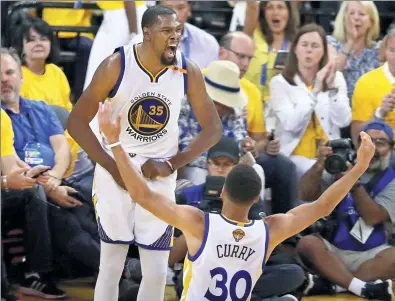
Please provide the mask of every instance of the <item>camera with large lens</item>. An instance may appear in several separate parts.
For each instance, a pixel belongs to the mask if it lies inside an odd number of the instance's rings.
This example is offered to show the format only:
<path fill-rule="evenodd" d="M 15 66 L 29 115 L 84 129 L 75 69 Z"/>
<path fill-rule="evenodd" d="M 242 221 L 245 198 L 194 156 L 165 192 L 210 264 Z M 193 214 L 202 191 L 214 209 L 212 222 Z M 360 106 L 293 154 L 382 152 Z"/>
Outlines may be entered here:
<path fill-rule="evenodd" d="M 305 230 L 303 232 L 304 235 L 313 234 L 319 234 L 324 238 L 329 241 L 332 241 L 337 231 L 339 223 L 338 219 L 337 219 L 335 211 L 333 211 L 331 215 L 320 219 L 318 220 L 310 226 Z"/>
<path fill-rule="evenodd" d="M 324 164 L 325 169 L 328 173 L 333 174 L 338 174 L 347 171 L 347 161 L 353 165 L 356 157 L 356 153 L 354 149 L 352 144 L 351 139 L 336 139 L 328 142 L 327 145 L 332 148 L 332 154 L 327 157 Z"/>
<path fill-rule="evenodd" d="M 203 187 L 203 200 L 199 202 L 199 207 L 202 211 L 211 213 L 220 214 L 222 210 L 222 203 L 221 194 L 225 181 L 225 177 L 213 176 L 207 176 L 206 181 Z"/>

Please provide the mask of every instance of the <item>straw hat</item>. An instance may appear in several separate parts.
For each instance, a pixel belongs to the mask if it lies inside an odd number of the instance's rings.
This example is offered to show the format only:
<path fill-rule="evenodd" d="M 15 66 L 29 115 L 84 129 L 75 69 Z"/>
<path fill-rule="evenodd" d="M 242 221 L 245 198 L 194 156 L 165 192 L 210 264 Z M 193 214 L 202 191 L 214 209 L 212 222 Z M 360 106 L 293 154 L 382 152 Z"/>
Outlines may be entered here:
<path fill-rule="evenodd" d="M 237 65 L 231 61 L 221 60 L 213 61 L 207 68 L 205 74 L 205 82 L 208 95 L 216 102 L 232 108 L 243 108 L 248 103 L 248 98 L 244 92 L 240 89 L 240 71 Z"/>

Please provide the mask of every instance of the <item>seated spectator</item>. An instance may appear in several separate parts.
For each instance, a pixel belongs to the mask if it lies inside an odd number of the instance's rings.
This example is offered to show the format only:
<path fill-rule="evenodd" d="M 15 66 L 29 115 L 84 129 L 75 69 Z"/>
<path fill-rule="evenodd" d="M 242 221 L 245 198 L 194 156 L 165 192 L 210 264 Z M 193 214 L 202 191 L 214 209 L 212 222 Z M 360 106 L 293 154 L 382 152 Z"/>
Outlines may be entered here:
<path fill-rule="evenodd" d="M 186 21 L 192 16 L 191 7 L 191 2 L 184 0 L 180 1 L 157 1 L 162 5 L 171 8 L 177 13 L 178 21 L 184 25 L 181 38 L 179 44 L 179 48 L 187 58 L 196 63 L 200 69 L 205 68 L 213 61 L 218 59 L 219 47 L 217 40 L 212 35 Z M 132 41 L 133 44 L 143 42 L 143 35 L 139 33 Z"/>
<path fill-rule="evenodd" d="M 343 72 L 347 85 L 349 99 L 351 100 L 354 92 L 355 84 L 362 75 L 369 71 L 379 67 L 379 44 L 374 40 L 378 39 L 380 32 L 380 22 L 377 9 L 373 1 L 343 1 L 334 24 L 334 30 L 332 36 L 327 37 L 328 43 L 337 51 L 337 70 Z"/>
<path fill-rule="evenodd" d="M 209 149 L 207 157 L 208 175 L 207 182 L 200 185 L 195 185 L 179 190 L 176 195 L 176 203 L 198 207 L 207 212 L 216 213 L 221 214 L 222 204 L 221 196 L 220 196 L 225 178 L 234 166 L 243 160 L 240 156 L 240 150 L 238 144 L 233 138 L 223 137 L 216 145 Z M 304 272 L 300 266 L 293 264 L 284 264 L 282 265 L 273 265 L 265 267 L 265 272 L 260 278 L 254 288 L 252 300 L 266 301 L 273 300 L 271 297 L 280 296 L 294 291 L 301 286 L 305 279 Z M 169 266 L 173 267 L 175 264 L 183 261 L 187 253 L 187 247 L 185 239 L 183 235 L 176 231 L 176 237 L 173 248 L 170 253 L 169 262 Z M 249 213 L 249 219 L 254 220 L 261 219 L 264 215 L 261 201 L 252 207 Z M 294 296 L 288 295 L 275 300 L 293 301 L 297 300 Z M 176 281 L 176 291 L 180 294 L 183 288 L 182 281 Z M 278 282 L 284 283 L 281 287 L 273 284 Z M 182 279 L 181 273 L 177 278 Z"/>
<path fill-rule="evenodd" d="M 383 41 L 383 48 L 385 55 L 386 61 L 384 65 L 363 75 L 358 81 L 356 85 L 352 101 L 352 121 L 351 128 L 354 145 L 357 145 L 358 134 L 366 123 L 373 118 L 382 119 L 391 126 L 394 131 L 395 129 L 395 111 L 393 110 L 395 107 L 395 28 L 392 28 L 388 33 Z"/>
<path fill-rule="evenodd" d="M 211 63 L 205 72 L 205 78 L 207 91 L 212 100 L 213 99 L 223 124 L 223 135 L 229 137 L 233 138 L 239 143 L 243 153 L 250 152 L 255 156 L 258 165 L 268 169 L 269 176 L 267 181 L 271 183 L 269 185 L 273 190 L 272 212 L 281 213 L 285 212 L 293 207 L 296 200 L 296 182 L 295 167 L 292 162 L 284 160 L 279 156 L 275 156 L 271 163 L 267 164 L 266 160 L 266 154 L 257 156 L 256 143 L 254 140 L 247 136 L 247 128 L 241 110 L 248 102 L 247 94 L 241 89 L 240 74 L 239 68 L 233 63 L 229 61 L 222 60 Z M 183 100 L 179 121 L 180 131 L 180 138 L 179 145 L 180 149 L 185 148 L 196 135 L 201 131 L 196 118 L 189 104 Z M 204 154 L 179 171 L 179 178 L 185 178 L 190 180 L 195 184 L 200 184 L 204 182 L 207 174 L 207 167 L 206 154 Z M 270 156 L 276 154 L 278 142 L 274 142 L 271 146 L 272 147 Z M 281 171 L 278 167 L 277 162 L 282 166 Z"/>
<path fill-rule="evenodd" d="M 273 76 L 275 76 L 279 70 L 274 69 L 274 64 L 279 50 L 287 51 L 291 48 L 291 43 L 299 26 L 298 13 L 291 1 L 247 1 L 246 22 L 244 32 L 253 37 L 256 47 L 254 55 L 249 69 L 246 74 L 246 78 L 254 84 L 260 89 L 262 96 L 262 101 L 265 102 L 269 100 L 269 84 Z"/>
<path fill-rule="evenodd" d="M 254 55 L 255 46 L 253 40 L 247 35 L 241 32 L 234 32 L 224 35 L 220 42 L 220 60 L 226 60 L 231 61 L 238 65 L 240 72 L 240 84 L 241 90 L 248 96 L 246 123 L 248 134 L 256 143 L 256 148 L 259 155 L 257 159 L 258 164 L 264 169 L 266 186 L 272 189 L 272 213 L 284 213 L 291 209 L 287 204 L 295 204 L 296 198 L 296 176 L 294 164 L 286 157 L 279 153 L 280 149 L 280 142 L 278 138 L 272 136 L 270 132 L 265 125 L 265 118 L 261 94 L 259 90 L 255 85 L 245 78 L 245 74 L 249 68 Z M 207 71 L 203 69 L 203 74 Z M 268 125 L 270 127 L 270 121 Z"/>
<path fill-rule="evenodd" d="M 340 138 L 340 128 L 348 125 L 351 120 L 351 109 L 349 103 L 345 81 L 341 73 L 336 71 L 335 63 L 328 60 L 328 50 L 324 30 L 316 24 L 309 24 L 302 27 L 297 34 L 293 42 L 285 68 L 282 74 L 273 78 L 270 84 L 270 98 L 269 107 L 276 119 L 276 134 L 280 141 L 280 152 L 289 157 L 297 165 L 298 179 L 313 165 L 317 156 L 317 147 L 320 140 L 326 141 Z"/>
<path fill-rule="evenodd" d="M 20 93 L 22 97 L 37 100 L 44 100 L 47 104 L 59 106 L 71 111 L 72 105 L 70 101 L 70 87 L 67 78 L 61 69 L 56 65 L 59 54 L 59 50 L 56 38 L 51 27 L 44 21 L 38 18 L 29 16 L 20 29 L 19 33 L 17 32 L 13 38 L 11 44 L 17 50 L 18 54 L 22 61 L 23 82 Z"/>
<path fill-rule="evenodd" d="M 395 223 L 395 172 L 389 165 L 392 150 L 394 143 L 394 133 L 390 126 L 379 119 L 366 124 L 363 129 L 374 141 L 376 148 L 375 155 L 365 173 L 327 219 L 324 224 L 319 233 L 303 237 L 298 244 L 298 251 L 301 256 L 312 269 L 316 270 L 319 276 L 315 278 L 314 284 L 307 288 L 306 293 L 311 294 L 330 293 L 348 291 L 363 298 L 371 300 L 391 300 L 392 292 L 392 283 L 390 279 L 395 278 L 395 248 L 388 245 L 384 227 L 384 223 Z M 333 149 L 322 146 L 320 158 L 310 170 L 305 174 L 300 183 L 300 197 L 307 201 L 313 201 L 328 187 L 347 172 L 343 173 L 330 174 L 324 171 L 324 162 Z M 348 170 L 352 165 L 348 163 Z"/>
<path fill-rule="evenodd" d="M 27 270 L 19 280 L 20 284 L 20 291 L 27 295 L 31 295 L 43 298 L 56 299 L 64 298 L 66 296 L 64 292 L 58 288 L 55 283 L 51 280 L 50 274 L 52 271 L 52 248 L 50 232 L 47 217 L 47 203 L 40 199 L 35 189 L 31 189 L 37 184 L 45 184 L 48 180 L 48 176 L 40 174 L 46 171 L 49 167 L 40 165 L 31 168 L 28 166 L 17 157 L 13 145 L 14 133 L 13 133 L 11 121 L 7 114 L 1 109 L 1 183 L 1 199 L 2 221 L 12 219 L 23 210 L 26 217 L 24 227 L 24 239 L 27 258 Z M 17 300 L 11 293 L 6 277 L 5 272 L 2 265 L 2 297 L 7 301 Z"/>
<path fill-rule="evenodd" d="M 86 74 L 89 57 L 94 37 L 93 34 L 83 33 L 77 37 L 77 32 L 59 32 L 58 35 L 60 45 L 63 50 L 76 52 L 76 58 L 73 67 L 72 85 L 71 98 L 74 102 L 78 99 L 82 93 Z M 91 28 L 92 10 L 84 9 L 61 9 L 45 8 L 42 13 L 42 19 L 51 26 L 89 27 Z"/>

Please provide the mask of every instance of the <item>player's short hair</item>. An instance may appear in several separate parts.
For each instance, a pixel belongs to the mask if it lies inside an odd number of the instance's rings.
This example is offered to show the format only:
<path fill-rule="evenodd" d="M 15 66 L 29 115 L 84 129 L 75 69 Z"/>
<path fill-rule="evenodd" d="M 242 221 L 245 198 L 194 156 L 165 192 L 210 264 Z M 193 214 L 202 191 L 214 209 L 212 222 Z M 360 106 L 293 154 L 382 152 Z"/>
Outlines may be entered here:
<path fill-rule="evenodd" d="M 254 168 L 249 165 L 245 164 L 238 164 L 231 170 L 226 179 L 224 187 L 225 192 L 227 197 L 233 202 L 240 204 L 244 204 L 248 205 L 255 201 L 260 194 L 262 189 L 262 183 L 261 179 L 257 173 Z"/>
<path fill-rule="evenodd" d="M 150 27 L 157 22 L 158 17 L 162 15 L 172 15 L 177 13 L 172 9 L 162 5 L 156 5 L 154 6 L 148 7 L 145 11 L 142 17 L 141 25 L 142 29 L 145 27 Z"/>

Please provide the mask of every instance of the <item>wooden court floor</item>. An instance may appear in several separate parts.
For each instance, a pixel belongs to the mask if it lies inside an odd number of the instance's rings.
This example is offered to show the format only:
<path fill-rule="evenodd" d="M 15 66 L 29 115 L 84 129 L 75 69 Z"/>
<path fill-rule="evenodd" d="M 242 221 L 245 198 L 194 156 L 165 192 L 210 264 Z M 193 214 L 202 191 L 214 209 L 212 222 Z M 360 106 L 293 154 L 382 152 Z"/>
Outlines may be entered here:
<path fill-rule="evenodd" d="M 91 284 L 92 280 L 90 279 L 79 279 L 75 280 L 66 281 L 62 282 L 61 287 L 63 289 L 67 292 L 68 296 L 67 300 L 78 301 L 93 301 L 93 288 Z M 359 301 L 363 299 L 346 294 L 340 294 L 331 297 L 321 296 L 304 298 L 303 301 Z M 176 295 L 173 287 L 170 286 L 166 288 L 166 296 L 165 301 L 177 301 Z M 23 296 L 19 296 L 21 301 L 39 301 L 44 299 L 40 299 Z"/>

